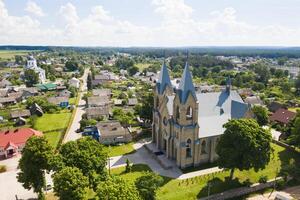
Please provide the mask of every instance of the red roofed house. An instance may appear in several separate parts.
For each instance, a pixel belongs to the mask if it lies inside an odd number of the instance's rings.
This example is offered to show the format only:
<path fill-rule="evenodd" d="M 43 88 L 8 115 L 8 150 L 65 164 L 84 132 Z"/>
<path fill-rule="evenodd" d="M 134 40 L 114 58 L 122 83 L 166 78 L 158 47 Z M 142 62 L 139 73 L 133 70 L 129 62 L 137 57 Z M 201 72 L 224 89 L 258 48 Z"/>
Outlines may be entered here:
<path fill-rule="evenodd" d="M 287 125 L 290 121 L 291 120 L 295 118 L 296 114 L 296 113 L 283 108 L 279 108 L 275 113 L 274 112 L 270 118 L 271 121 L 280 123 L 284 125 Z"/>
<path fill-rule="evenodd" d="M 20 128 L 18 129 L 8 130 L 4 131 L 0 131 L 0 157 L 5 158 L 10 157 L 17 154 L 22 150 L 25 145 L 26 141 L 33 135 L 37 136 L 41 136 L 44 135 L 40 132 L 30 128 Z"/>

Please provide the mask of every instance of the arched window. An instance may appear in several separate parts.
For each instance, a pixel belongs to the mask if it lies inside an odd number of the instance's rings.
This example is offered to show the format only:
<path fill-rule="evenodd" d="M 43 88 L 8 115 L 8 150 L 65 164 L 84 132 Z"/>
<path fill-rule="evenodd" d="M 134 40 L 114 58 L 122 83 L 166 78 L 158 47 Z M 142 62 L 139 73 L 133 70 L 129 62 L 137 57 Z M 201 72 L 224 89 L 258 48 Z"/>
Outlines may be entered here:
<path fill-rule="evenodd" d="M 180 110 L 178 105 L 176 108 L 176 119 L 179 119 L 180 117 Z"/>
<path fill-rule="evenodd" d="M 188 158 L 192 157 L 191 144 L 191 139 L 188 139 L 186 143 L 186 157 Z"/>
<path fill-rule="evenodd" d="M 206 154 L 206 141 L 204 140 L 201 144 L 201 154 Z"/>
<path fill-rule="evenodd" d="M 188 120 L 192 119 L 193 114 L 193 110 L 192 107 L 189 106 L 187 109 L 186 116 L 187 121 Z"/>

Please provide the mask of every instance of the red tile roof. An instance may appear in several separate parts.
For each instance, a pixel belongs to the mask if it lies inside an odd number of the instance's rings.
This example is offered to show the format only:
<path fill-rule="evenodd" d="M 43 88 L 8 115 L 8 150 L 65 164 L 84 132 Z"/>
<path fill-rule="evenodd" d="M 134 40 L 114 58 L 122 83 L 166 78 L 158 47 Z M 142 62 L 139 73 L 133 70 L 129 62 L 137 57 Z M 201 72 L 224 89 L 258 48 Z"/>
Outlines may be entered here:
<path fill-rule="evenodd" d="M 34 135 L 38 136 L 42 136 L 43 135 L 42 132 L 29 128 L 19 128 L 17 129 L 8 130 L 4 131 L 0 131 L 0 147 L 4 148 L 10 143 L 12 143 L 16 145 L 20 145 L 25 144 L 28 139 L 32 136 Z"/>
<path fill-rule="evenodd" d="M 284 124 L 288 124 L 290 120 L 292 120 L 296 115 L 297 114 L 293 112 L 286 109 L 281 108 L 277 110 L 270 118 L 271 121 L 276 121 Z"/>

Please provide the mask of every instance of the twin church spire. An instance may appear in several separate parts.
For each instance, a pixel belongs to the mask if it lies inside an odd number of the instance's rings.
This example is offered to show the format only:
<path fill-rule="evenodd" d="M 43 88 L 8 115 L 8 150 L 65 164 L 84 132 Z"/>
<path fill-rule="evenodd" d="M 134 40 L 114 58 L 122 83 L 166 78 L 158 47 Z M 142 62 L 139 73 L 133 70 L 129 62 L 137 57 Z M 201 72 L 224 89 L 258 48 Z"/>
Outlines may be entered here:
<path fill-rule="evenodd" d="M 189 65 L 188 62 L 186 62 L 183 74 L 182 75 L 179 86 L 177 91 L 179 96 L 180 100 L 181 103 L 185 103 L 188 97 L 189 93 L 190 93 L 195 97 L 196 97 L 195 93 L 195 89 L 193 83 L 191 74 L 189 69 Z M 164 62 L 161 69 L 158 81 L 157 82 L 157 89 L 159 94 L 162 94 L 166 88 L 168 86 L 172 87 L 168 71 L 166 64 Z"/>

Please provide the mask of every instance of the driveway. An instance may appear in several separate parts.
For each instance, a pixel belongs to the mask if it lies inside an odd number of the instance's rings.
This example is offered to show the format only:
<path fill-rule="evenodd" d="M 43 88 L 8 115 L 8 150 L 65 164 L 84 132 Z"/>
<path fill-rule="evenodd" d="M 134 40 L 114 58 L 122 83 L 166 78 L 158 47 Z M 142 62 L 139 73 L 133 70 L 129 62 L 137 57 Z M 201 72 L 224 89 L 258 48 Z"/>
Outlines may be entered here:
<path fill-rule="evenodd" d="M 81 136 L 81 134 L 76 132 L 80 127 L 80 121 L 82 118 L 82 116 L 85 112 L 85 107 L 86 103 L 85 100 L 82 99 L 83 95 L 86 93 L 87 89 L 87 78 L 89 71 L 89 69 L 86 69 L 83 76 L 80 78 L 82 81 L 82 86 L 79 92 L 79 96 L 80 98 L 79 103 L 76 107 L 75 114 L 73 121 L 70 128 L 66 134 L 64 138 L 63 143 L 65 143 L 69 141 L 73 141 L 79 139 Z"/>
<path fill-rule="evenodd" d="M 38 196 L 31 190 L 27 190 L 23 188 L 22 184 L 18 182 L 16 176 L 17 178 L 18 169 L 17 171 L 18 162 L 20 158 L 20 156 L 19 156 L 8 159 L 0 161 L 0 165 L 6 165 L 8 171 L 3 173 L 0 173 L 0 199 L 3 200 L 12 200 L 16 199 L 15 194 L 20 199 L 30 199 L 35 198 Z"/>
<path fill-rule="evenodd" d="M 217 167 L 210 168 L 189 173 L 187 173 L 183 174 L 181 170 L 174 164 L 172 168 L 168 169 L 164 169 L 153 156 L 155 156 L 155 155 L 148 152 L 144 147 L 145 143 L 146 144 L 150 142 L 146 140 L 142 140 L 134 144 L 133 146 L 136 151 L 136 152 L 131 154 L 113 157 L 110 158 L 110 167 L 113 168 L 117 168 L 122 166 L 126 166 L 126 159 L 129 159 L 130 162 L 136 164 L 145 164 L 149 166 L 153 172 L 154 172 L 163 176 L 165 176 L 178 179 L 186 179 L 194 177 L 212 173 L 224 170 Z"/>

